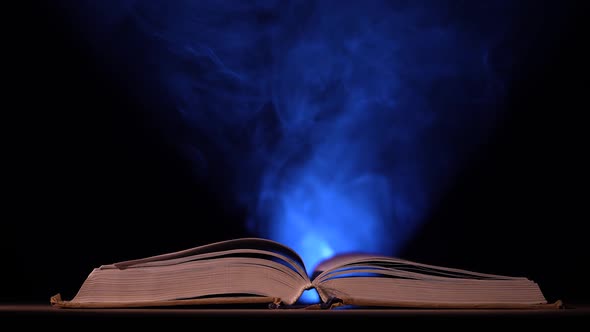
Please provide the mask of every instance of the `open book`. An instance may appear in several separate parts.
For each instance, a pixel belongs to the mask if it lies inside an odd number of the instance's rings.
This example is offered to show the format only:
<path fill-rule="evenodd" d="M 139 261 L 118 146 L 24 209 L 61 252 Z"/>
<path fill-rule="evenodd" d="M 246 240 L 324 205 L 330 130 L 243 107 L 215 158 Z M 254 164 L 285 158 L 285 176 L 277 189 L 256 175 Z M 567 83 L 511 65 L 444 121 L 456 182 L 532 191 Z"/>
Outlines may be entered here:
<path fill-rule="evenodd" d="M 71 301 L 62 300 L 59 294 L 51 298 L 51 303 L 56 306 L 70 308 L 101 308 L 165 306 L 211 304 L 268 303 L 270 307 L 288 306 L 295 304 L 306 289 L 316 288 L 323 304 L 359 306 L 441 308 L 532 308 L 559 307 L 560 303 L 548 303 L 537 284 L 526 278 L 486 274 L 451 268 L 418 263 L 391 257 L 363 254 L 340 255 L 321 262 L 309 277 L 303 262 L 296 252 L 284 245 L 267 239 L 244 238 L 214 243 L 178 252 L 101 266 L 92 271 Z"/>

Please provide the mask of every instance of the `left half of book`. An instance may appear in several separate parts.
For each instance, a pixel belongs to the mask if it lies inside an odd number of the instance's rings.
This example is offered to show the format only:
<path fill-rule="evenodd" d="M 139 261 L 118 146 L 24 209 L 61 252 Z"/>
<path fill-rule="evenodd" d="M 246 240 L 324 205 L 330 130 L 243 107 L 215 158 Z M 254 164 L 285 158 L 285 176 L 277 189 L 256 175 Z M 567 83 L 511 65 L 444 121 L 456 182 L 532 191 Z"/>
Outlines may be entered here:
<path fill-rule="evenodd" d="M 182 251 L 100 266 L 92 270 L 72 300 L 62 300 L 60 293 L 49 299 L 53 306 L 65 308 L 106 308 L 180 306 L 184 305 L 281 304 L 294 304 L 306 289 L 313 287 L 301 258 L 291 248 L 270 240 L 255 238 L 243 238 L 214 243 Z"/>

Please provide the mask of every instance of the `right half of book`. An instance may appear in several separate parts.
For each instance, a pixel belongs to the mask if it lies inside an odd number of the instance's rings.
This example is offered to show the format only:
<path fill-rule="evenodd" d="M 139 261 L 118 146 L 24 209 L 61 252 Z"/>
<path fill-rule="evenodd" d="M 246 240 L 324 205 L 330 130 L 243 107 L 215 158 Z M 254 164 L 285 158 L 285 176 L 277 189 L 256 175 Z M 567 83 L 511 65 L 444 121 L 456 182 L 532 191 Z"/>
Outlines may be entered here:
<path fill-rule="evenodd" d="M 562 301 L 548 302 L 539 286 L 536 282 L 525 277 L 518 277 L 481 273 L 460 269 L 424 264 L 391 257 L 376 256 L 364 254 L 348 254 L 334 257 L 322 263 L 315 269 L 312 283 L 324 303 L 330 303 L 334 306 L 345 305 L 363 307 L 441 308 L 536 309 L 561 309 L 565 306 Z"/>

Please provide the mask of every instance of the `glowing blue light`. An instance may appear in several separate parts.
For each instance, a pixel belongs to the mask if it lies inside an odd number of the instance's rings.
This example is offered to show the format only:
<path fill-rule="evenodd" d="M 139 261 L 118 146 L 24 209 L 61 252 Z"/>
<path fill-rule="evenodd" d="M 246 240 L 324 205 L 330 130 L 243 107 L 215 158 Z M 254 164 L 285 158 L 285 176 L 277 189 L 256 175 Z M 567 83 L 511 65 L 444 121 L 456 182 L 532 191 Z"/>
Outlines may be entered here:
<path fill-rule="evenodd" d="M 305 290 L 300 297 L 297 302 L 300 304 L 308 304 L 321 303 L 319 295 L 316 290 L 312 288 L 312 289 Z"/>
<path fill-rule="evenodd" d="M 425 218 L 464 160 L 486 137 L 502 99 L 514 54 L 505 42 L 514 21 L 513 13 L 519 2 L 504 0 L 461 2 L 425 1 L 187 1 L 115 1 L 80 1 L 64 10 L 80 10 L 77 28 L 86 31 L 90 42 L 110 66 L 119 65 L 122 73 L 134 73 L 137 85 L 128 87 L 149 103 L 162 105 L 153 116 L 164 133 L 193 164 L 197 176 L 206 177 L 221 171 L 228 204 L 242 204 L 249 213 L 248 227 L 252 233 L 286 243 L 301 254 L 310 271 L 321 260 L 345 251 L 365 251 L 395 255 Z M 149 92 L 141 90 L 144 84 L 153 87 Z"/>

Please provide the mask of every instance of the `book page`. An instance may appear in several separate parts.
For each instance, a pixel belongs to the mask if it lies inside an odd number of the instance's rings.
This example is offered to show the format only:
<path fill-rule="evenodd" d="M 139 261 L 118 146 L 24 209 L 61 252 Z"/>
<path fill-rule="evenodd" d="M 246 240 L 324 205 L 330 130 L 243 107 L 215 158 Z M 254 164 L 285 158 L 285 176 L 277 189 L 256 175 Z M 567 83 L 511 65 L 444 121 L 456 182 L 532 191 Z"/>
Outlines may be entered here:
<path fill-rule="evenodd" d="M 310 283 L 309 277 L 307 275 L 305 270 L 295 261 L 289 257 L 274 252 L 255 249 L 234 249 L 232 250 L 228 250 L 216 252 L 211 252 L 202 254 L 185 256 L 162 260 L 144 261 L 130 265 L 126 265 L 124 269 L 163 266 L 175 265 L 193 261 L 214 259 L 231 258 L 231 257 L 250 258 L 254 260 L 265 259 L 276 262 L 278 262 L 288 267 L 299 274 L 299 275 L 305 282 Z M 118 264 L 102 265 L 99 269 L 119 269 Z"/>
<path fill-rule="evenodd" d="M 132 260 L 123 261 L 111 264 L 120 269 L 124 269 L 131 266 L 144 263 L 167 260 L 190 256 L 194 256 L 212 253 L 226 252 L 229 250 L 239 251 L 243 249 L 254 249 L 277 253 L 287 257 L 296 263 L 305 271 L 305 266 L 300 256 L 292 249 L 280 243 L 266 239 L 258 238 L 242 238 L 240 239 L 235 239 L 213 243 L 180 251 L 154 256 Z"/>
<path fill-rule="evenodd" d="M 424 278 L 430 278 L 438 276 L 447 277 L 468 278 L 515 279 L 520 279 L 520 277 L 515 277 L 483 273 L 454 268 L 425 264 L 392 257 L 358 253 L 338 255 L 323 262 L 317 266 L 314 272 L 316 283 L 322 280 L 328 279 L 344 273 L 352 273 L 354 269 L 361 269 L 355 272 L 370 272 L 387 274 L 386 270 L 392 270 L 399 274 L 404 274 L 403 277 Z"/>

